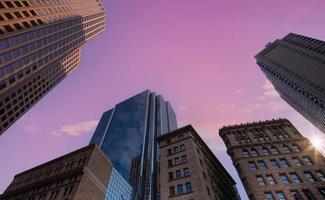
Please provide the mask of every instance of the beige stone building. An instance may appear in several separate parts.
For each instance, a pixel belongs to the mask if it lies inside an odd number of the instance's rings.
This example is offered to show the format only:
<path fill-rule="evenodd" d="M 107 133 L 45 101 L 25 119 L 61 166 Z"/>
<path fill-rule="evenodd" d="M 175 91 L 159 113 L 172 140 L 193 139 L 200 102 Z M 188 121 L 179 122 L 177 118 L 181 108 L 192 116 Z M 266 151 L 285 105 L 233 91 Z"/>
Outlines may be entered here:
<path fill-rule="evenodd" d="M 105 10 L 101 1 L 97 0 L 2 0 L 0 3 L 0 135 L 37 102 L 43 97 L 77 67 L 80 61 L 80 47 L 104 30 L 105 22 Z"/>
<path fill-rule="evenodd" d="M 162 200 L 171 199 L 176 200 L 207 200 L 211 199 L 216 200 L 234 200 L 239 198 L 235 185 L 235 182 L 205 143 L 191 125 L 189 125 L 163 135 L 158 138 L 158 142 L 160 147 L 160 161 L 159 184 Z"/>
<path fill-rule="evenodd" d="M 235 166 L 248 195 L 251 200 L 316 200 L 325 199 L 325 159 L 314 147 L 307 138 L 303 137 L 295 127 L 286 119 L 278 119 L 276 120 L 266 121 L 223 127 L 219 133 L 223 139 L 227 147 L 227 152 L 232 159 Z"/>

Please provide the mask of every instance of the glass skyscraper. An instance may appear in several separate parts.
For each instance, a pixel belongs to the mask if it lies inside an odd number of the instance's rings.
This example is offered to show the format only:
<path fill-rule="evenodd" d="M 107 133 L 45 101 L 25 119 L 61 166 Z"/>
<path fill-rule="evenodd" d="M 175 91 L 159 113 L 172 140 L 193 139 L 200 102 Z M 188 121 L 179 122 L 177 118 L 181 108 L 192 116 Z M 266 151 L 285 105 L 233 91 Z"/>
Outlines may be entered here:
<path fill-rule="evenodd" d="M 156 138 L 161 135 L 169 132 L 177 128 L 177 123 L 176 116 L 170 104 L 164 100 L 162 96 L 158 95 L 153 92 L 147 90 L 118 104 L 113 109 L 109 110 L 103 114 L 90 143 L 96 143 L 105 153 L 112 162 L 115 168 L 130 184 L 133 188 L 133 199 L 155 199 L 159 198 L 159 192 L 157 188 L 157 166 L 159 155 Z"/>
<path fill-rule="evenodd" d="M 105 23 L 105 8 L 100 0 L 7 0 L 5 1 L 1 0 L 0 3 L 0 135 L 60 82 L 67 76 L 76 69 L 80 61 L 81 46 L 95 37 L 100 33 L 104 31 Z"/>

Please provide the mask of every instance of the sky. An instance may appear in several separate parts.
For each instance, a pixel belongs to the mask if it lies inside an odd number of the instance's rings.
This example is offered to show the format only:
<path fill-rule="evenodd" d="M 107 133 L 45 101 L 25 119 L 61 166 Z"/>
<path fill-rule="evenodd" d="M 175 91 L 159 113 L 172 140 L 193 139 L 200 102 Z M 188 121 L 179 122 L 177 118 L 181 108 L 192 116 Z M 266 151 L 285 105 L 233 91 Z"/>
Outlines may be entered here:
<path fill-rule="evenodd" d="M 303 135 L 313 140 L 317 138 L 324 139 L 324 135 L 282 100 L 256 64 L 254 57 L 266 44 L 293 32 L 320 39 L 325 41 L 325 29 L 323 25 L 325 0 L 275 0 L 271 1 L 263 0 L 154 0 L 103 0 L 107 10 L 107 18 L 106 31 L 83 47 L 80 67 L 56 87 L 0 137 L 0 193 L 2 193 L 12 180 L 14 175 L 18 173 L 87 145 L 103 112 L 111 108 L 116 104 L 146 89 L 150 89 L 164 96 L 172 105 L 177 115 L 179 126 L 192 124 L 235 180 L 243 200 L 248 199 L 230 158 L 226 153 L 226 148 L 217 132 L 222 126 L 276 118 L 288 118 Z"/>

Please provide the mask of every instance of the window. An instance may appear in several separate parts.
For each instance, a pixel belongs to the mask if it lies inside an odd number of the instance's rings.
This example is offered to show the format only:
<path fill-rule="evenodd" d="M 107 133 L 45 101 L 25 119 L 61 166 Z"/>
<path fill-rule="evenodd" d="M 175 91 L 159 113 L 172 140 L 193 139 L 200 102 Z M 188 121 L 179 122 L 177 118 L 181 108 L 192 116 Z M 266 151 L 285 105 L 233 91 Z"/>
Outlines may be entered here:
<path fill-rule="evenodd" d="M 167 155 L 168 155 L 172 154 L 172 150 L 171 149 L 167 149 Z"/>
<path fill-rule="evenodd" d="M 276 195 L 279 200 L 286 200 L 286 198 L 283 192 L 282 191 L 278 191 L 277 190 Z"/>
<path fill-rule="evenodd" d="M 325 182 L 325 178 L 323 172 L 321 171 L 316 171 L 316 174 L 319 179 L 323 182 Z"/>
<path fill-rule="evenodd" d="M 187 156 L 185 155 L 182 156 L 182 160 L 183 164 L 185 162 L 187 162 Z"/>
<path fill-rule="evenodd" d="M 247 150 L 243 150 L 242 153 L 243 153 L 243 157 L 249 157 L 249 154 Z"/>
<path fill-rule="evenodd" d="M 316 181 L 314 177 L 311 172 L 304 172 L 304 174 L 306 178 L 309 182 L 314 183 Z"/>
<path fill-rule="evenodd" d="M 310 166 L 314 164 L 313 163 L 310 157 L 306 156 L 304 156 L 303 159 L 306 164 L 306 165 Z"/>
<path fill-rule="evenodd" d="M 256 171 L 257 169 L 255 162 L 249 162 L 249 167 L 251 171 Z"/>
<path fill-rule="evenodd" d="M 174 164 L 172 164 L 172 160 L 168 160 L 168 167 L 170 167 Z"/>
<path fill-rule="evenodd" d="M 263 151 L 264 155 L 267 155 L 265 156 L 270 155 L 270 151 L 266 148 L 264 146 Z"/>
<path fill-rule="evenodd" d="M 291 191 L 291 195 L 293 199 L 294 200 L 303 200 L 303 199 L 297 190 L 291 190 L 290 193 Z"/>
<path fill-rule="evenodd" d="M 203 176 L 206 181 L 206 176 L 205 172 L 202 171 Z"/>
<path fill-rule="evenodd" d="M 282 183 L 287 185 L 288 183 L 289 185 L 289 180 L 286 174 L 280 174 L 280 179 Z"/>
<path fill-rule="evenodd" d="M 174 179 L 173 172 L 169 172 L 169 180 L 173 180 Z"/>
<path fill-rule="evenodd" d="M 258 156 L 258 153 L 256 149 L 252 149 L 251 152 L 252 156 Z"/>
<path fill-rule="evenodd" d="M 291 178 L 292 182 L 292 183 L 297 184 L 301 183 L 301 181 L 298 175 L 294 172 L 292 173 L 290 173 Z"/>
<path fill-rule="evenodd" d="M 175 190 L 174 186 L 173 186 L 169 188 L 170 190 L 170 196 L 174 196 L 175 194 Z"/>
<path fill-rule="evenodd" d="M 275 169 L 279 168 L 279 166 L 278 162 L 274 159 L 272 159 L 271 161 L 270 159 L 271 166 L 274 170 Z"/>
<path fill-rule="evenodd" d="M 310 190 L 306 189 L 303 189 L 303 193 L 304 193 L 308 200 L 316 200 L 316 199 Z"/>
<path fill-rule="evenodd" d="M 296 145 L 292 145 L 292 148 L 293 152 L 300 152 L 300 148 Z"/>
<path fill-rule="evenodd" d="M 5 49 L 9 47 L 9 44 L 8 40 L 4 39 L 6 40 L 1 40 L 1 49 Z"/>
<path fill-rule="evenodd" d="M 276 185 L 276 182 L 273 176 L 271 175 L 266 175 L 268 182 L 271 186 Z"/>
<path fill-rule="evenodd" d="M 263 170 L 267 169 L 267 167 L 265 163 L 263 162 L 265 161 L 258 161 L 258 163 L 259 169 Z"/>
<path fill-rule="evenodd" d="M 180 164 L 180 160 L 179 157 L 176 157 L 175 160 L 175 165 L 176 165 Z"/>
<path fill-rule="evenodd" d="M 183 150 L 185 150 L 185 145 L 183 143 L 181 146 L 180 144 L 180 148 L 181 152 Z"/>
<path fill-rule="evenodd" d="M 180 170 L 176 170 L 176 178 L 181 178 L 181 171 Z"/>
<path fill-rule="evenodd" d="M 183 194 L 183 186 L 184 185 L 180 184 L 177 186 L 178 190 L 178 194 Z"/>
<path fill-rule="evenodd" d="M 290 153 L 290 149 L 287 145 L 283 145 L 283 152 L 286 153 Z"/>
<path fill-rule="evenodd" d="M 286 168 L 290 167 L 290 165 L 288 161 L 286 159 L 282 158 L 281 160 L 280 158 L 280 166 Z"/>
<path fill-rule="evenodd" d="M 263 177 L 261 176 L 256 176 L 257 181 L 260 186 L 265 186 L 266 184 Z"/>
<path fill-rule="evenodd" d="M 211 196 L 209 187 L 207 185 L 206 189 L 207 187 L 207 192 L 209 196 Z"/>
<path fill-rule="evenodd" d="M 189 182 L 187 183 L 186 184 L 186 191 L 187 193 L 192 192 L 192 186 L 190 182 Z"/>
<path fill-rule="evenodd" d="M 190 175 L 189 168 L 184 168 L 184 177 L 189 177 Z"/>
<path fill-rule="evenodd" d="M 277 148 L 273 146 L 272 145 L 271 150 L 272 154 L 276 154 L 275 155 L 279 153 Z"/>
<path fill-rule="evenodd" d="M 176 147 L 178 146 L 174 147 L 174 152 L 177 152 L 178 151 L 178 147 Z"/>
<path fill-rule="evenodd" d="M 271 192 L 266 192 L 264 193 L 265 195 L 265 199 L 268 200 L 274 200 L 273 196 Z"/>
<path fill-rule="evenodd" d="M 296 166 L 300 167 L 301 166 L 302 166 L 301 160 L 297 157 L 294 157 L 292 158 Z"/>

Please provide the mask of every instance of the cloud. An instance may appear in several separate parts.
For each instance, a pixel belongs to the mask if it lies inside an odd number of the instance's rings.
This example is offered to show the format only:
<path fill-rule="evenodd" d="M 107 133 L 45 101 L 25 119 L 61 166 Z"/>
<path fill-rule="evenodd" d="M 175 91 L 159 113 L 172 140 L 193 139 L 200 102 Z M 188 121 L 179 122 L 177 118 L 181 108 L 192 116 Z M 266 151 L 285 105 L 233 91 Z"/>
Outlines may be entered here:
<path fill-rule="evenodd" d="M 275 112 L 289 108 L 288 107 L 288 106 L 285 102 L 281 101 L 277 102 L 271 102 L 265 105 L 270 111 Z"/>
<path fill-rule="evenodd" d="M 98 123 L 98 121 L 97 120 L 93 120 L 91 121 L 86 121 L 72 124 L 68 124 L 63 126 L 57 131 L 53 131 L 52 134 L 58 136 L 67 135 L 76 137 L 86 133 L 92 132 L 96 127 Z"/>
<path fill-rule="evenodd" d="M 279 95 L 277 91 L 275 89 L 270 81 L 266 80 L 263 86 L 262 85 L 263 95 L 258 98 L 258 100 L 264 100 L 269 98 L 278 97 L 279 97 Z"/>
<path fill-rule="evenodd" d="M 240 94 L 241 90 L 239 89 L 238 88 L 235 92 L 236 95 Z"/>

